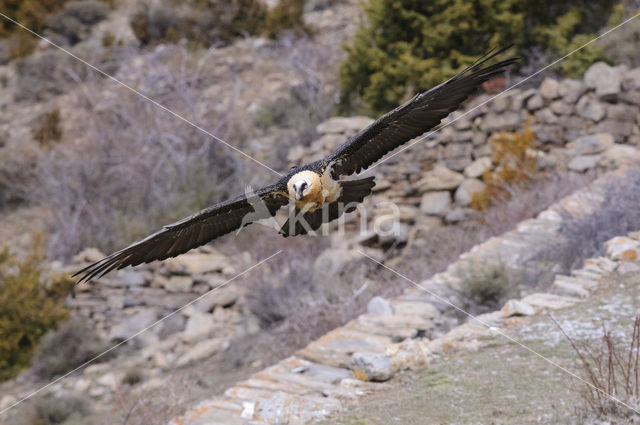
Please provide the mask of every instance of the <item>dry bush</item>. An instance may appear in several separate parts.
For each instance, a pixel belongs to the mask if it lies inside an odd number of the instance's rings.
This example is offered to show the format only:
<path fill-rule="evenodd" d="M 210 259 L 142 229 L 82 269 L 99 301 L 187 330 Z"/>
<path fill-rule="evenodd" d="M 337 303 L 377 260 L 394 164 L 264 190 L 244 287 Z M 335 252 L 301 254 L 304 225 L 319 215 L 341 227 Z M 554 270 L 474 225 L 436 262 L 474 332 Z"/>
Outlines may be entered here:
<path fill-rule="evenodd" d="M 74 82 L 67 71 L 72 68 L 74 59 L 69 57 L 66 53 L 56 50 L 50 49 L 22 59 L 16 62 L 16 89 L 14 97 L 16 101 L 26 101 L 39 102 L 64 93 L 70 86 Z"/>
<path fill-rule="evenodd" d="M 507 266 L 503 263 L 481 263 L 474 262 L 467 264 L 466 268 L 459 271 L 458 277 L 461 279 L 460 286 L 457 290 L 459 299 L 463 302 L 463 308 L 473 314 L 478 314 L 496 310 L 500 308 L 507 300 L 519 297 L 519 288 L 522 284 L 523 272 Z"/>
<path fill-rule="evenodd" d="M 185 411 L 188 404 L 185 395 L 188 391 L 182 382 L 173 380 L 171 384 L 154 390 L 138 391 L 134 388 L 117 393 L 114 412 L 112 416 L 115 422 L 124 425 L 166 425 L 169 421 Z"/>
<path fill-rule="evenodd" d="M 62 323 L 56 329 L 51 331 L 42 339 L 33 359 L 31 371 L 37 377 L 43 379 L 50 379 L 56 376 L 64 374 L 100 354 L 110 347 L 107 342 L 101 339 L 84 319 L 76 315 L 72 315 L 68 321 Z M 107 355 L 100 357 L 97 361 L 105 361 L 111 356 Z"/>
<path fill-rule="evenodd" d="M 574 341 L 554 319 L 554 321 L 571 345 L 578 357 L 580 369 L 584 378 L 590 385 L 580 386 L 580 393 L 584 402 L 582 408 L 584 412 L 583 416 L 593 415 L 603 420 L 616 423 L 621 419 L 625 423 L 640 423 L 640 417 L 629 408 L 612 399 L 609 394 L 636 409 L 640 409 L 640 315 L 636 315 L 633 321 L 632 331 L 627 342 L 613 336 L 610 330 L 603 329 L 603 334 L 599 342 L 593 341 Z"/>
<path fill-rule="evenodd" d="M 44 113 L 39 117 L 37 125 L 33 130 L 32 137 L 42 146 L 47 147 L 51 147 L 54 142 L 58 142 L 62 137 L 61 121 L 59 108 L 54 108 L 49 111 Z"/>
<path fill-rule="evenodd" d="M 93 90 L 83 90 L 70 108 L 74 111 L 67 128 L 70 137 L 78 137 L 76 144 L 60 143 L 43 155 L 37 167 L 38 184 L 29 191 L 32 202 L 50 207 L 52 213 L 50 251 L 53 255 L 67 257 L 85 246 L 97 246 L 103 250 L 110 251 L 146 235 L 161 226 L 183 217 L 243 189 L 241 183 L 233 180 L 243 169 L 230 150 L 193 127 L 170 115 L 153 104 L 121 87 L 109 88 L 109 95 L 104 96 L 100 80 L 87 82 Z M 179 71 L 159 61 L 147 63 L 148 68 L 140 73 L 147 94 L 169 108 L 199 123 L 196 101 L 201 89 L 198 64 L 182 64 Z M 187 56 L 182 49 L 177 54 Z"/>
<path fill-rule="evenodd" d="M 615 178 L 605 185 L 603 191 L 604 200 L 596 211 L 576 217 L 568 211 L 563 213 L 564 218 L 560 233 L 563 238 L 563 243 L 556 248 L 547 253 L 549 258 L 562 265 L 565 271 L 581 265 L 584 259 L 600 255 L 603 250 L 603 243 L 613 237 L 626 234 L 640 228 L 640 177 L 640 168 L 636 168 L 625 174 L 625 179 Z"/>
<path fill-rule="evenodd" d="M 48 395 L 34 398 L 25 408 L 23 413 L 17 417 L 17 422 L 20 425 L 52 425 L 78 423 L 91 412 L 91 403 L 87 396 L 71 395 L 58 396 Z"/>
<path fill-rule="evenodd" d="M 329 247 L 327 241 L 319 237 L 270 239 L 264 247 L 254 244 L 253 250 L 259 252 L 258 257 L 263 258 L 274 253 L 279 248 L 284 250 L 282 254 L 275 257 L 259 269 L 248 283 L 247 297 L 244 302 L 249 311 L 261 319 L 262 330 L 258 334 L 244 336 L 234 341 L 223 355 L 223 361 L 233 367 L 248 364 L 255 360 L 267 364 L 289 355 L 326 333 L 363 313 L 369 300 L 376 295 L 387 297 L 400 293 L 406 286 L 405 282 L 378 267 L 375 263 L 355 252 L 348 258 L 334 257 L 344 255 Z M 332 270 L 316 264 L 316 259 L 327 254 L 331 256 L 329 260 Z"/>
<path fill-rule="evenodd" d="M 532 154 L 537 144 L 534 134 L 531 129 L 529 124 L 526 124 L 521 132 L 500 132 L 492 136 L 490 140 L 493 154 L 493 161 L 496 165 L 495 171 L 487 170 L 483 175 L 483 180 L 486 184 L 485 191 L 473 194 L 471 208 L 478 210 L 482 210 L 488 207 L 492 202 L 508 199 L 513 196 L 513 185 L 523 186 L 543 176 L 536 168 L 537 158 Z"/>
<path fill-rule="evenodd" d="M 47 20 L 47 25 L 49 29 L 65 37 L 69 44 L 73 45 L 87 38 L 90 34 L 91 27 L 107 17 L 108 7 L 104 2 L 95 0 L 82 0 L 80 1 L 73 1 L 66 3 L 61 11 L 51 16 Z"/>

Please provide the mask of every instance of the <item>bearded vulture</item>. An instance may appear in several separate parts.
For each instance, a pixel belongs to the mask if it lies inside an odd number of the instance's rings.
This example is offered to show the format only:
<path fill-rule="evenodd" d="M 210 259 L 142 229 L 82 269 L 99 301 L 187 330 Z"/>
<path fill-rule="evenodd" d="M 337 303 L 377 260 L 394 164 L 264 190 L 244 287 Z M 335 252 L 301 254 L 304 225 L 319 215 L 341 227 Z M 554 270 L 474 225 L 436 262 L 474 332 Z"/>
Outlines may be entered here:
<path fill-rule="evenodd" d="M 283 236 L 300 235 L 319 228 L 322 224 L 338 218 L 343 212 L 349 212 L 368 195 L 375 184 L 373 176 L 356 180 L 342 180 L 340 176 L 348 176 L 366 169 L 392 150 L 434 128 L 483 83 L 502 72 L 519 58 L 511 58 L 483 68 L 484 63 L 507 49 L 490 52 L 447 81 L 429 90 L 418 94 L 402 105 L 387 113 L 352 137 L 325 158 L 293 169 L 285 176 L 273 184 L 212 206 L 172 224 L 165 226 L 155 233 L 77 272 L 74 276 L 80 276 L 78 283 L 88 281 L 95 277 L 100 277 L 112 270 L 177 256 L 241 227 L 262 219 L 273 217 L 276 211 L 290 202 L 295 202 L 295 208 L 280 231 Z"/>

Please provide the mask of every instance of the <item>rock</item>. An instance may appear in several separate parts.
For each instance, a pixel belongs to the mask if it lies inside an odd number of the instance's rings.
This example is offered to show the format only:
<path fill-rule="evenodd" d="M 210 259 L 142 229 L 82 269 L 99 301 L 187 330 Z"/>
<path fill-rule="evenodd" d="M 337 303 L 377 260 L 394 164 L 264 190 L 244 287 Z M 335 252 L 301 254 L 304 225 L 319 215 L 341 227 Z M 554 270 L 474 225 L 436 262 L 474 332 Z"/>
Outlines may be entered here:
<path fill-rule="evenodd" d="M 167 271 L 173 274 L 187 275 L 202 274 L 222 271 L 229 268 L 229 260 L 224 256 L 220 254 L 188 253 L 177 257 L 168 259 L 164 261 L 164 265 Z"/>
<path fill-rule="evenodd" d="M 614 144 L 614 139 L 613 135 L 606 133 L 599 133 L 580 137 L 567 144 L 568 154 L 572 156 L 597 154 L 603 152 L 609 148 Z"/>
<path fill-rule="evenodd" d="M 458 187 L 464 180 L 464 176 L 441 165 L 436 165 L 432 170 L 428 171 L 422 179 L 416 184 L 420 193 L 443 190 L 452 190 Z"/>
<path fill-rule="evenodd" d="M 590 88 L 594 88 L 599 99 L 608 101 L 616 99 L 621 89 L 621 74 L 620 69 L 610 66 L 603 62 L 597 62 L 590 67 L 585 73 L 584 78 L 585 84 Z"/>
<path fill-rule="evenodd" d="M 450 210 L 452 202 L 450 193 L 447 191 L 437 191 L 435 192 L 427 192 L 422 197 L 420 205 L 420 210 L 424 213 L 428 215 L 445 216 L 448 211 Z"/>
<path fill-rule="evenodd" d="M 553 100 L 559 96 L 559 83 L 555 80 L 551 78 L 547 77 L 543 81 L 539 89 L 540 94 L 544 99 L 549 100 Z"/>
<path fill-rule="evenodd" d="M 540 95 L 536 94 L 535 95 L 529 98 L 526 104 L 528 110 L 533 111 L 537 110 L 543 107 L 544 103 L 543 99 Z"/>
<path fill-rule="evenodd" d="M 613 260 L 618 261 L 622 260 L 627 261 L 636 261 L 640 256 L 640 242 L 631 238 L 622 236 L 620 237 L 615 237 L 611 239 L 604 244 L 607 255 Z"/>
<path fill-rule="evenodd" d="M 576 105 L 576 110 L 577 114 L 583 118 L 597 122 L 603 119 L 606 114 L 606 110 L 602 104 L 586 95 L 582 96 Z"/>
<path fill-rule="evenodd" d="M 398 344 L 389 344 L 384 352 L 391 362 L 392 368 L 395 371 L 414 368 L 415 367 L 423 367 L 429 364 L 431 356 L 426 342 L 419 339 L 407 339 Z"/>
<path fill-rule="evenodd" d="M 145 308 L 140 310 L 135 314 L 126 318 L 118 324 L 112 327 L 109 333 L 109 340 L 125 340 L 153 323 L 157 320 L 157 315 L 156 311 L 150 308 Z"/>
<path fill-rule="evenodd" d="M 559 83 L 558 92 L 562 99 L 569 104 L 575 103 L 582 95 L 587 88 L 583 82 L 579 80 L 565 79 Z"/>
<path fill-rule="evenodd" d="M 601 155 L 583 155 L 572 158 L 567 165 L 570 170 L 578 172 L 583 172 L 596 167 L 599 163 L 601 159 Z"/>
<path fill-rule="evenodd" d="M 570 115 L 573 111 L 573 106 L 564 102 L 564 101 L 557 100 L 552 102 L 550 106 L 549 106 L 552 112 L 558 115 Z"/>
<path fill-rule="evenodd" d="M 529 316 L 535 314 L 535 310 L 528 304 L 524 302 L 515 299 L 511 299 L 505 304 L 501 310 L 505 317 L 520 316 Z"/>
<path fill-rule="evenodd" d="M 574 298 L 551 294 L 545 293 L 535 293 L 527 296 L 521 300 L 523 302 L 533 307 L 536 311 L 540 310 L 549 309 L 553 310 L 573 306 L 578 300 Z"/>
<path fill-rule="evenodd" d="M 100 385 L 108 388 L 113 391 L 117 390 L 118 382 L 114 373 L 113 372 L 109 372 L 99 377 L 96 381 L 96 383 Z"/>
<path fill-rule="evenodd" d="M 106 255 L 100 251 L 96 248 L 87 248 L 82 251 L 74 256 L 73 255 L 72 262 L 75 263 L 93 263 L 102 260 Z"/>
<path fill-rule="evenodd" d="M 463 206 L 467 206 L 471 204 L 473 197 L 474 193 L 482 193 L 486 187 L 485 183 L 477 179 L 467 179 L 459 186 L 455 193 L 454 198 L 457 204 Z"/>
<path fill-rule="evenodd" d="M 424 301 L 410 301 L 394 300 L 390 303 L 394 313 L 398 315 L 412 316 L 432 320 L 439 318 L 440 314 L 437 308 L 431 303 Z"/>
<path fill-rule="evenodd" d="M 192 347 L 186 350 L 184 354 L 177 359 L 175 364 L 177 367 L 181 367 L 193 362 L 201 360 L 210 357 L 225 347 L 222 338 L 214 338 L 212 339 L 204 340 L 199 342 Z"/>
<path fill-rule="evenodd" d="M 194 303 L 194 307 L 201 312 L 211 312 L 216 306 L 227 307 L 235 304 L 239 296 L 239 291 L 232 286 L 225 286 L 212 292 L 203 297 Z"/>
<path fill-rule="evenodd" d="M 604 167 L 618 167 L 622 165 L 629 164 L 638 161 L 640 158 L 640 151 L 636 148 L 632 146 L 620 144 L 614 144 L 602 154 L 600 165 Z"/>
<path fill-rule="evenodd" d="M 0 400 L 0 411 L 2 411 L 9 408 L 13 405 L 18 402 L 17 398 L 12 395 L 8 394 L 7 394 L 1 397 Z"/>
<path fill-rule="evenodd" d="M 142 286 L 146 284 L 147 280 L 144 273 L 139 271 L 133 270 L 120 270 L 117 277 L 120 282 L 122 286 Z"/>
<path fill-rule="evenodd" d="M 634 131 L 637 131 L 637 127 L 634 128 L 634 123 L 629 121 L 618 121 L 606 119 L 600 122 L 595 126 L 589 129 L 590 132 L 597 133 L 603 132 L 606 133 L 611 133 L 619 139 L 628 137 L 634 133 Z"/>
<path fill-rule="evenodd" d="M 372 298 L 369 302 L 367 306 L 367 313 L 372 314 L 384 314 L 389 315 L 393 314 L 393 309 L 392 311 L 391 305 L 389 301 L 379 296 L 377 296 Z"/>
<path fill-rule="evenodd" d="M 212 314 L 204 313 L 194 310 L 188 320 L 185 329 L 181 334 L 182 339 L 188 342 L 194 342 L 201 339 L 215 330 L 216 326 L 216 322 Z"/>
<path fill-rule="evenodd" d="M 455 208 L 447 213 L 445 216 L 445 221 L 450 224 L 458 223 L 458 222 L 466 220 L 473 216 L 474 211 L 469 208 Z"/>
<path fill-rule="evenodd" d="M 351 135 L 356 133 L 373 122 L 374 120 L 368 117 L 360 116 L 353 117 L 333 117 L 319 124 L 316 128 L 317 132 L 321 134 L 336 133 L 340 134 Z"/>
<path fill-rule="evenodd" d="M 486 171 L 491 169 L 492 165 L 492 161 L 490 157 L 481 157 L 474 161 L 464 169 L 464 175 L 469 178 L 478 178 L 482 176 Z"/>
<path fill-rule="evenodd" d="M 347 329 L 344 327 L 333 330 L 327 333 L 298 352 L 297 356 L 314 362 L 336 367 L 348 367 L 351 362 L 351 355 L 356 352 L 367 353 L 383 353 L 387 345 L 391 342 L 391 338 L 379 335 L 374 335 Z"/>
<path fill-rule="evenodd" d="M 403 223 L 397 222 L 393 224 L 392 230 L 378 233 L 378 240 L 380 244 L 406 243 L 408 239 L 410 230 L 408 226 Z"/>
<path fill-rule="evenodd" d="M 610 104 L 606 106 L 607 114 L 607 119 L 618 121 L 633 122 L 637 118 L 638 114 L 637 108 L 631 107 L 629 105 L 621 104 Z"/>
<path fill-rule="evenodd" d="M 624 73 L 622 84 L 625 91 L 637 90 L 640 89 L 640 68 L 634 68 Z"/>
<path fill-rule="evenodd" d="M 316 259 L 313 266 L 314 270 L 314 279 L 321 283 L 333 279 L 343 271 L 350 263 L 362 259 L 362 255 L 355 251 L 344 248 L 339 248 L 337 249 L 328 249 L 322 252 Z"/>
<path fill-rule="evenodd" d="M 351 368 L 353 371 L 356 378 L 365 381 L 383 382 L 389 379 L 393 376 L 393 368 L 390 360 L 385 354 L 361 353 L 357 352 L 352 355 Z"/>
<path fill-rule="evenodd" d="M 512 131 L 516 129 L 519 129 L 523 120 L 523 116 L 521 112 L 509 112 L 511 111 L 499 114 L 491 114 L 487 115 L 480 126 L 481 130 L 489 132 L 503 131 L 506 130 Z"/>
<path fill-rule="evenodd" d="M 537 121 L 538 122 L 546 124 L 555 124 L 559 123 L 559 118 L 553 113 L 551 109 L 543 109 L 539 111 L 538 111 L 535 116 Z"/>
<path fill-rule="evenodd" d="M 556 279 L 553 284 L 553 286 L 557 292 L 558 292 L 562 295 L 564 295 L 581 298 L 587 298 L 590 292 L 581 285 L 579 283 Z"/>
<path fill-rule="evenodd" d="M 181 276 L 175 275 L 177 276 L 170 276 L 164 283 L 164 289 L 169 292 L 189 292 L 193 284 L 193 279 L 189 276 Z"/>

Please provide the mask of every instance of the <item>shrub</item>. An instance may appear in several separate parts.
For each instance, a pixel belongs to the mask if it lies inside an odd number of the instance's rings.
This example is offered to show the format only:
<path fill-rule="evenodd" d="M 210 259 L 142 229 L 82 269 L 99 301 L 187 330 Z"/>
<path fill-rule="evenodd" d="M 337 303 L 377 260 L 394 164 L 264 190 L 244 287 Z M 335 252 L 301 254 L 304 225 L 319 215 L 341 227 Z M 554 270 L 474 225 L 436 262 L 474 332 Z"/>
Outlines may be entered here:
<path fill-rule="evenodd" d="M 14 376 L 22 369 L 28 366 L 32 355 L 41 337 L 49 330 L 56 327 L 59 322 L 68 316 L 68 310 L 62 305 L 74 282 L 67 276 L 54 277 L 50 282 L 44 282 L 42 277 L 43 269 L 41 264 L 44 259 L 44 254 L 39 237 L 35 237 L 32 248 L 24 260 L 20 260 L 6 248 L 0 254 L 0 336 L 0 380 L 8 379 Z"/>
<path fill-rule="evenodd" d="M 428 89 L 442 82 L 473 62 L 488 49 L 514 43 L 517 51 L 526 57 L 529 51 L 539 46 L 549 55 L 564 54 L 568 48 L 605 25 L 616 1 L 610 0 L 595 3 L 584 0 L 567 2 L 520 0 L 459 1 L 433 0 L 417 2 L 413 0 L 371 0 L 364 6 L 368 22 L 358 29 L 347 49 L 348 57 L 340 66 L 341 101 L 339 108 L 346 112 L 357 107 L 360 99 L 367 105 L 361 108 L 365 113 L 378 114 L 393 108 L 418 91 Z M 574 73 L 583 71 L 588 62 L 601 55 L 594 45 L 578 53 L 564 65 L 566 72 Z"/>
<path fill-rule="evenodd" d="M 32 133 L 33 138 L 42 146 L 49 147 L 55 142 L 59 141 L 62 136 L 62 130 L 60 124 L 60 112 L 59 108 L 53 108 L 53 109 L 43 114 L 39 117 L 37 126 Z"/>
<path fill-rule="evenodd" d="M 40 378 L 49 379 L 68 372 L 105 351 L 109 347 L 106 341 L 101 340 L 84 319 L 73 314 L 70 319 L 62 323 L 54 330 L 49 331 L 42 339 L 34 357 L 31 371 Z M 109 353 L 96 360 L 103 361 L 110 358 Z"/>
<path fill-rule="evenodd" d="M 16 91 L 14 97 L 16 101 L 42 101 L 63 93 L 70 85 L 72 81 L 68 71 L 72 66 L 73 58 L 69 57 L 66 53 L 56 50 L 47 50 L 16 61 Z"/>
<path fill-rule="evenodd" d="M 87 398 L 74 395 L 60 396 L 56 396 L 46 395 L 48 396 L 39 397 L 33 400 L 28 408 L 24 418 L 20 419 L 30 425 L 56 425 L 86 417 L 91 412 L 90 402 Z"/>
<path fill-rule="evenodd" d="M 527 123 L 521 132 L 501 132 L 493 135 L 489 141 L 492 145 L 493 161 L 496 166 L 494 171 L 486 170 L 482 177 L 487 186 L 484 191 L 476 194 L 472 197 L 471 209 L 483 210 L 493 201 L 510 198 L 516 185 L 525 186 L 543 175 L 536 170 L 537 157 L 533 153 L 537 144 L 535 137 L 529 125 Z"/>
<path fill-rule="evenodd" d="M 552 318 L 567 339 L 578 356 L 580 369 L 584 378 L 590 385 L 585 384 L 580 393 L 584 401 L 584 409 L 599 418 L 624 419 L 626 423 L 634 423 L 637 418 L 637 414 L 606 395 L 608 394 L 637 409 L 640 408 L 640 315 L 636 315 L 634 319 L 630 337 L 626 343 L 612 335 L 611 331 L 604 329 L 603 334 L 599 342 L 591 341 L 578 342 L 573 340 L 556 321 Z"/>
<path fill-rule="evenodd" d="M 474 262 L 468 264 L 466 268 L 458 273 L 462 284 L 457 288 L 458 294 L 463 301 L 464 307 L 467 311 L 474 313 L 482 313 L 498 309 L 510 298 L 518 297 L 519 291 L 519 284 L 522 280 L 522 272 L 508 267 L 502 263 L 494 264 L 482 264 Z"/>
<path fill-rule="evenodd" d="M 64 5 L 64 9 L 48 18 L 47 23 L 48 28 L 57 33 L 65 37 L 71 45 L 78 43 L 87 37 L 90 33 L 91 26 L 106 18 L 108 10 L 108 6 L 103 2 L 95 0 L 84 0 L 80 1 L 72 1 Z"/>
<path fill-rule="evenodd" d="M 265 29 L 267 35 L 271 38 L 276 38 L 283 30 L 292 30 L 297 36 L 309 35 L 311 31 L 305 24 L 303 20 L 303 13 L 306 0 L 281 0 L 278 4 L 269 11 L 266 16 Z"/>
<path fill-rule="evenodd" d="M 266 7 L 258 0 L 234 0 L 230 1 L 212 0 L 190 0 L 178 6 L 169 0 L 150 3 L 143 3 L 133 16 L 131 22 L 132 29 L 136 37 L 144 45 L 150 45 L 167 42 L 174 43 L 183 38 L 206 46 L 216 43 L 227 43 L 236 37 L 258 34 L 263 26 L 266 15 Z"/>

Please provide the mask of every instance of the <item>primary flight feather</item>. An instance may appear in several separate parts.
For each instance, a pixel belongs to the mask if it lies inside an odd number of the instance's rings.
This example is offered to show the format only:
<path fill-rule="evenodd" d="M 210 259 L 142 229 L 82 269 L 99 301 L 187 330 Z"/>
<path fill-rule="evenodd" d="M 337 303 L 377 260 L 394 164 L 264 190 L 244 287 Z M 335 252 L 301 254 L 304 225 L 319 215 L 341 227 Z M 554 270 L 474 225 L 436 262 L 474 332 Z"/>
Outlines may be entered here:
<path fill-rule="evenodd" d="M 262 219 L 273 217 L 279 208 L 295 201 L 295 209 L 279 232 L 284 236 L 294 236 L 318 229 L 322 224 L 338 218 L 343 212 L 349 212 L 370 193 L 374 184 L 374 176 L 356 180 L 340 180 L 340 176 L 348 176 L 366 169 L 392 150 L 434 128 L 484 82 L 501 73 L 519 59 L 511 58 L 482 68 L 483 64 L 506 49 L 483 56 L 475 63 L 445 82 L 427 91 L 418 94 L 402 105 L 384 115 L 352 137 L 325 158 L 296 168 L 273 184 L 212 206 L 172 224 L 165 226 L 157 232 L 78 271 L 74 276 L 80 276 L 78 283 L 102 276 L 112 270 L 177 256 L 243 226 Z"/>

